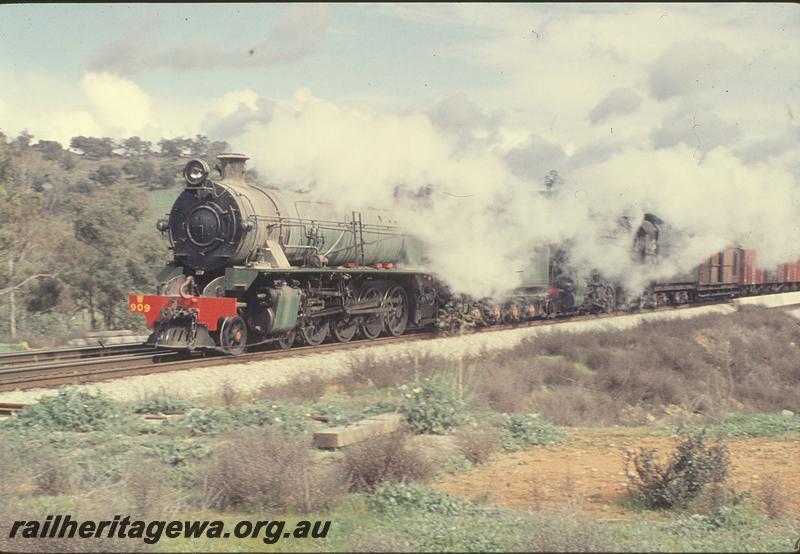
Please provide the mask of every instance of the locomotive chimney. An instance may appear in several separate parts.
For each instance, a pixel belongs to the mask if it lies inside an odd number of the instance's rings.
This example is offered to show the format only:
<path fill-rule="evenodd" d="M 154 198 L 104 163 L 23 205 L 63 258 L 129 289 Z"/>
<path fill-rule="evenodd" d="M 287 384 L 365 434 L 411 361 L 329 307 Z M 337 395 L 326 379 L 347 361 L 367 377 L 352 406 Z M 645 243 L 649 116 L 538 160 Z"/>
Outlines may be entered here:
<path fill-rule="evenodd" d="M 249 158 L 243 154 L 227 153 L 226 154 L 222 154 L 217 157 L 219 164 L 219 169 L 223 180 L 240 181 L 244 181 L 245 169 L 245 163 Z"/>

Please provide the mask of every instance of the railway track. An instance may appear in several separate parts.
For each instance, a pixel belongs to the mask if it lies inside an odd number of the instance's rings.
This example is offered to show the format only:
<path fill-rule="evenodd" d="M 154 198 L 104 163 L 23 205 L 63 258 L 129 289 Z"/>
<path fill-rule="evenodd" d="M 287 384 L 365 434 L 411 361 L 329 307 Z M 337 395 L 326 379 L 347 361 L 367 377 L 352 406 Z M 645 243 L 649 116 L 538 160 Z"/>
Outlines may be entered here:
<path fill-rule="evenodd" d="M 26 366 L 31 364 L 72 360 L 116 356 L 124 354 L 134 354 L 151 348 L 141 344 L 126 344 L 122 345 L 83 347 L 75 347 L 21 351 L 0 354 L 0 369 Z"/>
<path fill-rule="evenodd" d="M 190 355 L 181 352 L 158 350 L 149 347 L 149 352 L 128 356 L 117 356 L 104 359 L 94 359 L 70 361 L 56 364 L 44 364 L 39 366 L 0 368 L 0 392 L 33 388 L 59 386 L 77 383 L 101 381 L 123 377 L 242 363 L 264 359 L 274 359 L 319 353 L 332 350 L 352 350 L 377 344 L 396 343 L 437 338 L 431 333 L 419 332 L 398 337 L 382 337 L 375 340 L 354 340 L 347 343 L 328 343 L 317 346 L 301 346 L 286 350 L 273 350 L 248 353 L 238 356 L 227 356 L 215 353 L 197 354 Z"/>
<path fill-rule="evenodd" d="M 418 331 L 396 337 L 383 337 L 373 340 L 362 339 L 343 343 L 333 342 L 315 346 L 301 346 L 286 350 L 271 350 L 251 352 L 237 356 L 226 356 L 218 353 L 192 354 L 168 350 L 158 350 L 144 345 L 111 347 L 104 349 L 59 349 L 51 351 L 29 352 L 0 356 L 0 392 L 33 388 L 61 386 L 70 384 L 102 381 L 123 377 L 242 363 L 267 359 L 276 359 L 335 351 L 354 350 L 371 346 L 428 340 L 442 337 L 434 333 Z M 593 321 L 620 317 L 631 316 L 630 312 L 616 312 L 607 314 L 594 314 L 476 328 L 465 330 L 462 334 L 487 333 L 580 321 Z M 697 308 L 697 304 L 684 306 L 659 308 L 646 313 Z"/>

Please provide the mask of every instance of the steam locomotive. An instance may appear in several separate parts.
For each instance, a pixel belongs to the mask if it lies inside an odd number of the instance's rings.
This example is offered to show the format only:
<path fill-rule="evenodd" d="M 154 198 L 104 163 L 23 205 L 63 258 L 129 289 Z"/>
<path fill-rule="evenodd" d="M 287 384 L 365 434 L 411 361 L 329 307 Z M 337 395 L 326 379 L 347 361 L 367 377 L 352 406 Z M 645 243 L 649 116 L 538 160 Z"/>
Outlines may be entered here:
<path fill-rule="evenodd" d="M 536 248 L 520 273 L 520 286 L 502 303 L 451 294 L 447 286 L 425 271 L 425 255 L 418 240 L 401 230 L 391 211 L 371 209 L 341 213 L 331 204 L 312 201 L 307 195 L 263 188 L 248 182 L 245 176 L 246 155 L 224 154 L 218 157 L 219 178 L 213 178 L 207 162 L 192 159 L 183 170 L 185 186 L 173 205 L 168 219 L 158 221 L 157 229 L 168 236 L 174 259 L 158 273 L 156 295 L 129 295 L 129 311 L 144 315 L 152 333 L 147 342 L 156 346 L 185 350 L 214 349 L 236 355 L 255 345 L 272 344 L 286 349 L 298 342 L 315 347 L 329 338 L 344 343 L 358 336 L 371 340 L 383 335 L 398 336 L 410 329 L 437 328 L 450 332 L 468 325 L 488 325 L 639 306 L 688 303 L 711 297 L 761 292 L 786 286 L 796 288 L 799 280 L 798 264 L 785 264 L 783 272 L 772 275 L 756 271 L 754 252 L 730 248 L 699 268 L 696 273 L 665 284 L 651 285 L 642 296 L 630 300 L 620 285 L 606 281 L 596 271 L 585 275 L 570 266 L 568 252 L 556 246 Z M 656 255 L 669 226 L 649 213 L 636 229 L 633 252 L 645 264 Z"/>

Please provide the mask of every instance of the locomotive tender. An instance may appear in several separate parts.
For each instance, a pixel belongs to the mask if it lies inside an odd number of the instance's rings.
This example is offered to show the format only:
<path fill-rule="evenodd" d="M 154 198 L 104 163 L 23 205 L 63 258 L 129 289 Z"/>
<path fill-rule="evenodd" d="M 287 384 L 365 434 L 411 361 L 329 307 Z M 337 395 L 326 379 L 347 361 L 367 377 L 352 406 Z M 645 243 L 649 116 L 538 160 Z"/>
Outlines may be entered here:
<path fill-rule="evenodd" d="M 667 283 L 653 284 L 642 295 L 629 300 L 621 286 L 606 281 L 596 271 L 585 275 L 569 266 L 569 252 L 555 246 L 535 248 L 520 273 L 520 286 L 501 303 L 452 295 L 446 286 L 424 271 L 424 254 L 418 240 L 401 230 L 391 211 L 374 209 L 339 213 L 332 204 L 312 201 L 307 195 L 258 187 L 245 180 L 245 155 L 227 153 L 218 157 L 219 179 L 211 179 L 209 166 L 202 160 L 191 160 L 184 168 L 185 187 L 173 205 L 168 220 L 158 221 L 157 228 L 168 236 L 174 260 L 158 273 L 157 295 L 129 295 L 129 310 L 144 315 L 152 332 L 147 343 L 175 349 L 215 349 L 238 355 L 250 346 L 272 343 L 288 349 L 297 341 L 314 347 L 329 338 L 345 343 L 357 335 L 372 340 L 383 334 L 398 336 L 409 330 L 435 327 L 451 332 L 465 326 L 488 325 L 591 312 L 609 312 L 616 309 L 690 303 L 711 297 L 796 289 L 800 281 L 800 263 L 786 264 L 771 274 L 755 268 L 755 252 L 736 247 L 709 259 L 695 271 Z M 640 263 L 657 263 L 658 252 L 669 248 L 669 226 L 649 213 L 633 233 L 633 256 Z M 631 233 L 631 225 L 626 219 L 620 229 Z"/>

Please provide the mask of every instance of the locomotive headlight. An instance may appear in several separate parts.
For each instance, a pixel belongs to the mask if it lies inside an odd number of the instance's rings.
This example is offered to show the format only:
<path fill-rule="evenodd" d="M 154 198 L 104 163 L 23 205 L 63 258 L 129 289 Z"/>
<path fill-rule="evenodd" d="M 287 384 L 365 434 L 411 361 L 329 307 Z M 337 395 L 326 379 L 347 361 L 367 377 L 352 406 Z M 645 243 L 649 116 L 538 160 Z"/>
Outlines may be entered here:
<path fill-rule="evenodd" d="M 202 160 L 198 159 L 194 159 L 189 161 L 184 168 L 183 173 L 184 178 L 188 186 L 199 186 L 206 180 L 210 172 L 209 166 Z"/>

